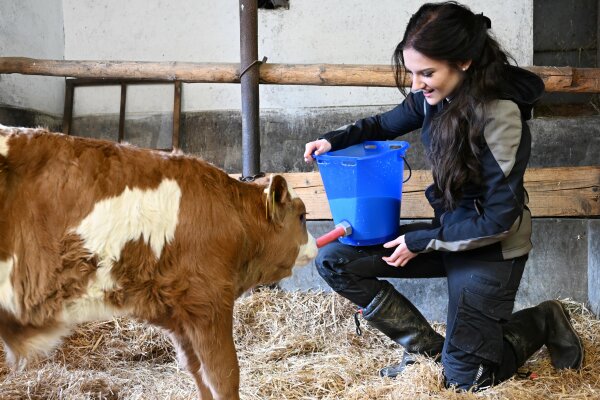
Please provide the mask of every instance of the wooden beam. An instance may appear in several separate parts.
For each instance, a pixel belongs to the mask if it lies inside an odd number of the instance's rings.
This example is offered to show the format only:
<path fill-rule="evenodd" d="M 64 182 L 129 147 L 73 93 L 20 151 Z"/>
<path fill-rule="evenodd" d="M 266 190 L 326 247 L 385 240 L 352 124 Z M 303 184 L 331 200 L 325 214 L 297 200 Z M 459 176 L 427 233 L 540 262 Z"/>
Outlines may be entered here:
<path fill-rule="evenodd" d="M 600 217 L 600 166 L 587 167 L 534 168 L 526 170 L 525 179 L 525 185 L 530 197 L 529 207 L 534 217 Z M 307 218 L 311 220 L 328 220 L 332 218 L 322 181 L 319 172 L 308 172 L 306 173 L 286 173 L 282 174 L 306 204 L 308 213 Z M 417 170 L 412 172 L 412 178 L 404 184 L 401 211 L 401 218 L 411 219 L 432 218 L 433 214 L 431 209 L 424 196 L 424 190 L 432 181 L 430 171 L 426 170 Z M 238 178 L 239 174 L 231 175 Z"/>
<path fill-rule="evenodd" d="M 56 76 L 95 79 L 183 81 L 193 83 L 239 83 L 239 63 L 150 62 L 118 61 L 93 61 L 49 60 L 18 57 L 0 57 L 0 73 L 5 74 L 16 73 L 28 75 Z M 265 84 L 333 86 L 395 87 L 395 82 L 391 67 L 387 65 L 312 64 L 266 64 L 260 66 L 260 83 Z M 547 92 L 600 93 L 600 68 L 543 67 L 533 66 L 525 68 L 539 75 L 544 81 Z"/>
<path fill-rule="evenodd" d="M 561 67 L 534 66 L 525 68 L 541 77 L 548 92 L 592 93 L 596 93 L 600 92 L 600 68 L 583 68 Z"/>
<path fill-rule="evenodd" d="M 19 57 L 0 57 L 0 73 L 16 73 L 28 75 L 62 76 L 66 77 L 123 80 L 158 80 L 171 81 L 180 80 L 186 82 L 201 82 L 226 83 L 239 82 L 239 64 L 235 63 L 226 64 L 210 63 L 164 62 L 107 61 L 48 60 Z"/>

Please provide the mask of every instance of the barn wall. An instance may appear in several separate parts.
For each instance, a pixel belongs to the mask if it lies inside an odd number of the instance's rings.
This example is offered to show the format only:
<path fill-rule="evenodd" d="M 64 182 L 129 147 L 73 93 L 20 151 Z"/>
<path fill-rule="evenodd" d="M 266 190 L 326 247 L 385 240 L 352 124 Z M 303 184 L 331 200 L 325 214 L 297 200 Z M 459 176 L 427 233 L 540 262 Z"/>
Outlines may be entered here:
<path fill-rule="evenodd" d="M 16 56 L 53 59 L 63 59 L 64 53 L 64 45 L 62 0 L 18 0 L 0 0 L 0 55 L 4 57 Z M 62 114 L 64 94 L 64 78 L 32 76 L 14 75 L 0 75 L 0 106 L 29 109 L 57 115 Z"/>
<path fill-rule="evenodd" d="M 65 58 L 70 59 L 134 60 L 210 62 L 239 62 L 239 21 L 238 0 L 212 1 L 182 0 L 175 3 L 156 0 L 106 0 L 101 2 L 90 0 L 63 0 L 65 25 Z M 360 0 L 291 0 L 289 10 L 259 10 L 259 58 L 266 56 L 271 63 L 318 63 L 387 64 L 409 18 L 424 1 L 412 0 L 382 0 L 365 2 Z M 304 107 L 338 106 L 372 104 L 391 104 L 399 101 L 397 90 L 388 88 L 334 88 L 291 86 L 262 86 L 261 91 L 261 108 L 298 109 Z M 533 0 L 481 1 L 466 1 L 477 12 L 483 12 L 492 19 L 494 32 L 521 65 L 531 65 L 533 52 Z M 239 85 L 184 84 L 184 111 L 240 109 L 241 99 Z M 129 109 L 130 113 L 170 111 L 171 89 L 136 87 Z M 88 91 L 93 94 L 76 93 L 76 113 L 81 115 L 113 112 L 118 105 L 119 89 L 115 87 L 107 92 Z M 161 103 L 159 97 L 168 99 L 168 103 Z"/>

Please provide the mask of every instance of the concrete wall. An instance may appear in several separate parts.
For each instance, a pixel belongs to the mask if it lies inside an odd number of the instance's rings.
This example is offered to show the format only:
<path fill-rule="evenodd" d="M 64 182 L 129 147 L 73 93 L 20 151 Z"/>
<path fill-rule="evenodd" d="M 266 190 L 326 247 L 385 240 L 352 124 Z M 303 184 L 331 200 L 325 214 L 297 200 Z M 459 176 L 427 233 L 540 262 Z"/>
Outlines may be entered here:
<path fill-rule="evenodd" d="M 0 0 L 0 55 L 4 57 L 16 56 L 49 59 L 63 59 L 64 47 L 62 0 Z M 0 105 L 4 105 L 35 110 L 57 115 L 62 114 L 64 98 L 64 78 L 32 76 L 13 75 L 0 75 Z"/>
<path fill-rule="evenodd" d="M 63 0 L 65 27 L 65 59 L 133 60 L 213 62 L 239 62 L 239 21 L 238 0 L 211 1 L 181 0 L 175 3 L 156 0 L 106 0 L 101 2 L 90 0 Z M 271 63 L 314 63 L 389 64 L 393 50 L 401 37 L 408 18 L 424 2 L 417 0 L 381 0 L 368 2 L 357 0 L 293 0 L 288 9 L 259 10 L 259 59 L 266 55 Z M 271 85 L 261 87 L 261 109 L 282 108 L 287 110 L 305 107 L 387 104 L 398 103 L 398 91 L 390 88 L 333 88 Z M 509 0 L 500 3 L 494 0 L 466 1 L 477 12 L 483 12 L 492 19 L 494 32 L 521 65 L 531 65 L 533 52 L 533 1 Z M 186 84 L 183 90 L 183 111 L 240 109 L 241 100 L 238 85 Z M 111 113 L 118 104 L 118 87 L 106 92 L 90 89 L 88 95 L 77 89 L 75 101 L 75 115 Z M 170 111 L 170 103 L 156 103 L 157 97 L 172 98 L 165 90 L 136 87 L 141 94 L 128 106 L 131 113 Z"/>

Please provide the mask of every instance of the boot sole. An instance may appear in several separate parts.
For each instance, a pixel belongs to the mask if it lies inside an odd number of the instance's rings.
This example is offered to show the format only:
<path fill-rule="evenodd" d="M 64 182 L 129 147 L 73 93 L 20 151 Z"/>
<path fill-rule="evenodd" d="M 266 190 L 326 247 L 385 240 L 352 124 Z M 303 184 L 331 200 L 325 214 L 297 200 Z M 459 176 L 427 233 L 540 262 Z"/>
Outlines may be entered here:
<path fill-rule="evenodd" d="M 573 327 L 571 323 L 571 319 L 569 313 L 564 304 L 557 300 L 553 300 L 548 302 L 559 307 L 560 312 L 564 319 L 567 323 L 569 327 L 572 334 L 576 340 L 579 351 L 579 356 L 572 365 L 562 366 L 555 366 L 555 368 L 560 369 L 573 369 L 577 370 L 581 369 L 583 363 L 584 357 L 584 348 L 581 339 Z"/>

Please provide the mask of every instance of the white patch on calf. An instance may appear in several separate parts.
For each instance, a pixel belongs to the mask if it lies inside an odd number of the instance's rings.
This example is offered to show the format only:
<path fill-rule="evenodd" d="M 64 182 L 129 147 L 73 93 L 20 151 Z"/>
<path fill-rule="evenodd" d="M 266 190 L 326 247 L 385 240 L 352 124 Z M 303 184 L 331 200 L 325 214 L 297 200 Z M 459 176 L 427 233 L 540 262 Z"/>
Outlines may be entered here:
<path fill-rule="evenodd" d="M 110 266 L 120 259 L 122 249 L 127 242 L 138 239 L 142 237 L 145 243 L 149 244 L 158 260 L 161 254 L 163 246 L 173 239 L 178 220 L 179 205 L 182 191 L 176 181 L 169 179 L 164 179 L 157 189 L 149 190 L 132 189 L 126 188 L 121 195 L 98 202 L 91 213 L 85 218 L 74 231 L 82 237 L 87 250 L 99 257 L 99 266 Z"/>
<path fill-rule="evenodd" d="M 71 331 L 66 327 L 61 325 L 51 330 L 48 330 L 43 333 L 32 336 L 25 339 L 19 343 L 19 351 L 15 352 L 5 343 L 4 348 L 8 364 L 18 371 L 22 371 L 26 368 L 28 361 L 34 359 L 41 354 L 46 356 L 61 343 L 63 337 L 67 336 Z"/>
<path fill-rule="evenodd" d="M 70 334 L 70 329 L 65 326 L 60 326 L 50 331 L 44 332 L 44 333 L 27 338 L 24 343 L 27 350 L 26 358 L 30 358 L 37 355 L 42 354 L 47 355 L 61 343 L 62 338 Z"/>
<path fill-rule="evenodd" d="M 6 157 L 8 156 L 9 149 L 8 142 L 8 138 L 9 137 L 0 135 L 0 155 Z M 1 129 L 3 127 L 1 126 L 0 126 Z"/>
<path fill-rule="evenodd" d="M 100 320 L 107 320 L 117 316 L 123 316 L 127 314 L 129 310 L 116 308 L 105 301 L 105 293 L 114 289 L 117 286 L 111 276 L 111 267 L 107 266 L 102 266 L 97 269 L 94 277 L 88 284 L 86 293 L 79 297 L 66 302 L 63 311 L 61 320 L 68 324 L 75 324 Z"/>
<path fill-rule="evenodd" d="M 14 260 L 15 259 L 11 258 L 3 262 L 0 259 L 0 307 L 16 315 L 17 311 L 16 303 L 14 293 L 14 289 L 10 278 L 13 270 L 14 264 Z"/>
<path fill-rule="evenodd" d="M 317 255 L 318 250 L 315 238 L 311 234 L 307 232 L 308 236 L 307 243 L 300 246 L 299 252 L 295 262 L 295 266 L 302 266 L 307 264 L 313 260 Z"/>
<path fill-rule="evenodd" d="M 62 317 L 63 321 L 71 323 L 78 323 L 87 321 L 109 319 L 115 316 L 127 314 L 128 310 L 118 309 L 105 302 L 105 293 L 116 289 L 116 284 L 110 275 L 112 267 L 121 257 L 121 251 L 127 242 L 141 238 L 150 246 L 156 258 L 160 258 L 163 246 L 173 240 L 178 219 L 181 190 L 176 181 L 169 179 L 164 179 L 158 188 L 150 190 L 131 189 L 127 188 L 119 196 L 99 201 L 91 212 L 74 231 L 82 238 L 84 247 L 91 253 L 98 256 L 98 267 L 84 295 L 65 304 Z"/>

